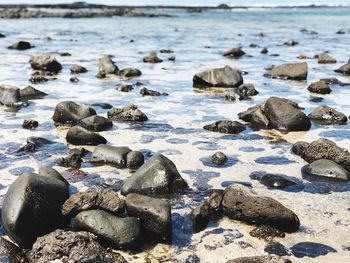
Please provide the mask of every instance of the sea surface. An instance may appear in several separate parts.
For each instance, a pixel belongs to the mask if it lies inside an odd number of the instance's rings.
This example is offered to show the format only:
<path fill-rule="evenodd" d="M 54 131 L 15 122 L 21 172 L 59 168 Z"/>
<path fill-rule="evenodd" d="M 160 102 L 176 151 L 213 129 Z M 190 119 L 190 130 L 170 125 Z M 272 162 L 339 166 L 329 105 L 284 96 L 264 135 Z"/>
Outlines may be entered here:
<path fill-rule="evenodd" d="M 2 107 L 0 111 L 0 195 L 4 195 L 12 181 L 24 173 L 37 171 L 40 165 L 52 166 L 63 174 L 70 182 L 72 192 L 101 187 L 118 188 L 131 173 L 127 170 L 120 170 L 110 166 L 94 166 L 86 160 L 80 169 L 88 174 L 80 177 L 72 174 L 66 168 L 58 166 L 57 159 L 68 152 L 65 137 L 67 130 L 55 127 L 51 118 L 57 102 L 70 100 L 86 105 L 102 101 L 122 108 L 130 103 L 135 104 L 150 118 L 144 125 L 115 122 L 113 129 L 101 133 L 113 146 L 128 146 L 134 150 L 141 150 L 147 158 L 156 153 L 162 153 L 173 161 L 191 189 L 172 200 L 173 245 L 145 244 L 145 252 L 133 254 L 122 252 L 130 262 L 213 262 L 222 263 L 240 256 L 265 255 L 266 241 L 254 238 L 249 235 L 254 226 L 226 219 L 210 223 L 205 231 L 193 233 L 188 213 L 206 197 L 208 190 L 216 188 L 222 189 L 236 182 L 251 185 L 258 194 L 276 199 L 296 213 L 301 221 L 300 231 L 275 240 L 289 248 L 300 242 L 316 242 L 335 249 L 326 255 L 322 246 L 317 247 L 314 258 L 287 255 L 294 262 L 350 262 L 350 183 L 308 181 L 302 177 L 301 168 L 307 163 L 291 152 L 292 143 L 300 140 L 311 141 L 323 137 L 333 140 L 340 146 L 350 150 L 350 125 L 320 126 L 313 124 L 311 131 L 282 134 L 276 131 L 255 131 L 248 129 L 238 135 L 226 135 L 205 131 L 202 126 L 220 120 L 238 120 L 238 113 L 273 96 L 285 97 L 299 103 L 307 114 L 319 105 L 326 104 L 350 116 L 350 86 L 333 85 L 331 94 L 323 96 L 310 95 L 306 88 L 309 84 L 322 78 L 335 77 L 344 82 L 350 82 L 350 78 L 332 71 L 348 61 L 350 56 L 350 8 L 325 8 L 265 9 L 253 8 L 230 11 L 212 10 L 196 13 L 174 10 L 166 10 L 175 17 L 124 17 L 81 19 L 60 19 L 56 18 L 34 19 L 0 20 L 0 32 L 8 37 L 0 39 L 0 83 L 14 85 L 20 88 L 30 85 L 49 94 L 41 100 L 35 100 L 17 112 L 11 112 Z M 227 65 L 246 72 L 244 83 L 253 83 L 260 94 L 247 101 L 228 102 L 224 98 L 226 92 L 205 92 L 192 89 L 192 78 L 196 72 Z M 307 82 L 274 80 L 263 77 L 265 66 L 300 61 L 297 57 L 300 53 L 308 56 L 309 75 Z M 47 53 L 55 55 L 64 68 L 56 79 L 42 84 L 30 84 L 31 68 L 28 61 L 32 54 Z M 118 78 L 97 79 L 98 59 L 106 54 L 113 55 L 118 68 L 135 67 L 142 71 L 142 76 L 132 80 L 122 80 Z M 264 172 L 284 174 L 299 179 L 300 187 L 286 191 L 269 189 L 249 176 L 254 172 Z M 28 153 L 16 153 L 29 136 L 39 136 L 57 142 Z M 79 76 L 79 83 L 70 83 L 70 69 L 71 64 L 81 64 L 90 71 Z M 224 167 L 212 166 L 209 157 L 217 151 L 223 151 L 230 159 Z M 222 57 L 224 51 L 240 45 L 248 55 L 236 60 Z M 313 56 L 326 51 L 338 60 L 337 64 L 320 65 Z M 30 41 L 36 47 L 26 51 L 8 50 L 6 47 L 20 40 Z M 138 90 L 144 86 L 170 95 L 158 97 L 142 97 Z M 164 62 L 157 64 L 144 64 L 142 58 L 155 50 Z M 24 119 L 36 119 L 40 126 L 33 131 L 21 128 Z M 131 92 L 123 93 L 116 90 L 117 85 L 137 83 L 143 82 Z M 289 48 L 282 44 L 292 38 L 300 44 Z M 302 28 L 317 31 L 318 35 L 301 33 Z M 159 54 L 160 49 L 172 49 L 174 54 Z M 269 55 L 261 54 L 261 47 L 268 47 Z M 107 110 L 96 108 L 98 114 L 106 116 Z M 60 56 L 57 52 L 70 52 L 72 56 Z M 175 62 L 166 60 L 173 55 L 177 57 Z M 260 48 L 250 48 L 251 43 L 259 44 Z M 347 34 L 335 34 L 342 28 Z M 259 32 L 264 32 L 266 36 L 261 38 Z"/>

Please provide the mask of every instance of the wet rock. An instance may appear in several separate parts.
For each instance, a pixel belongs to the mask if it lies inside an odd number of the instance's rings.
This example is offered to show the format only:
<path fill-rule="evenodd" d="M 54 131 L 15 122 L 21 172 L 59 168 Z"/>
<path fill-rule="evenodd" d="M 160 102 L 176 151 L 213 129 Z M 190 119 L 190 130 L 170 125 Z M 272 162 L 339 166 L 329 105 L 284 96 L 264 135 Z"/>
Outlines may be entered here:
<path fill-rule="evenodd" d="M 140 89 L 140 94 L 143 96 L 168 96 L 168 94 L 166 93 L 161 93 L 157 91 L 148 89 L 145 87 L 144 87 Z"/>
<path fill-rule="evenodd" d="M 343 65 L 337 69 L 336 68 L 335 72 L 340 73 L 346 75 L 350 75 L 350 62 L 346 63 L 348 64 Z"/>
<path fill-rule="evenodd" d="M 99 60 L 99 68 L 98 72 L 97 77 L 101 78 L 105 78 L 106 77 L 109 75 L 117 75 L 119 71 L 119 69 L 116 64 L 115 64 L 111 58 L 111 56 L 107 55 L 109 56 L 105 56 L 100 59 Z"/>
<path fill-rule="evenodd" d="M 86 68 L 82 66 L 77 64 L 73 64 L 70 69 L 71 73 L 71 74 L 75 74 L 86 73 L 87 71 L 87 69 Z"/>
<path fill-rule="evenodd" d="M 0 104 L 8 106 L 10 106 L 20 101 L 20 91 L 17 87 L 10 85 L 0 85 Z"/>
<path fill-rule="evenodd" d="M 140 236 L 141 228 L 139 219 L 135 217 L 131 217 L 121 218 L 109 213 L 102 210 L 91 210 L 85 211 L 79 213 L 75 218 L 77 224 L 80 229 L 91 232 L 107 242 L 112 244 L 117 247 L 124 248 L 129 247 L 133 247 L 136 243 Z"/>
<path fill-rule="evenodd" d="M 49 81 L 49 78 L 48 78 L 43 75 L 32 75 L 29 80 L 30 82 L 34 84 L 38 84 Z"/>
<path fill-rule="evenodd" d="M 318 32 L 311 30 L 309 30 L 305 28 L 304 28 L 300 30 L 300 32 L 305 34 L 312 35 L 318 35 Z"/>
<path fill-rule="evenodd" d="M 28 254 L 29 259 L 33 262 L 39 263 L 58 262 L 100 263 L 128 263 L 120 254 L 108 250 L 100 245 L 96 236 L 88 232 L 78 231 L 80 232 L 66 231 L 60 229 L 38 238 L 34 244 L 32 249 Z"/>
<path fill-rule="evenodd" d="M 118 73 L 119 76 L 123 78 L 131 78 L 138 77 L 142 75 L 142 73 L 139 69 L 133 68 L 125 68 L 121 70 Z"/>
<path fill-rule="evenodd" d="M 168 61 L 175 61 L 176 59 L 176 57 L 174 56 L 172 56 L 168 58 Z"/>
<path fill-rule="evenodd" d="M 67 56 L 71 56 L 71 53 L 67 52 L 58 52 L 59 55 L 64 57 Z"/>
<path fill-rule="evenodd" d="M 79 81 L 78 77 L 74 76 L 70 78 L 70 82 L 75 83 L 79 82 Z"/>
<path fill-rule="evenodd" d="M 137 194 L 132 194 L 127 195 L 125 202 L 128 215 L 130 216 L 139 218 L 141 223 L 142 228 L 149 234 L 157 239 L 164 241 L 170 241 L 172 233 L 171 208 L 168 200 L 164 199 L 159 199 Z"/>
<path fill-rule="evenodd" d="M 193 79 L 193 86 L 196 87 L 239 87 L 242 83 L 243 85 L 243 80 L 242 76 L 238 70 L 234 69 L 229 66 L 225 66 L 224 68 L 216 68 L 201 72 L 196 74 Z"/>
<path fill-rule="evenodd" d="M 226 100 L 232 102 L 237 100 L 235 99 L 237 99 L 235 94 L 226 94 L 225 97 Z"/>
<path fill-rule="evenodd" d="M 212 220 L 219 219 L 222 215 L 222 201 L 224 193 L 224 191 L 222 190 L 214 190 L 214 191 L 210 197 L 194 209 L 191 214 L 191 219 L 193 223 L 193 228 L 195 232 L 199 232 L 205 229 L 207 226 L 210 220 Z"/>
<path fill-rule="evenodd" d="M 259 107 L 252 113 L 250 121 L 250 126 L 254 129 L 265 129 L 269 128 L 269 121 L 265 115 L 260 107 Z"/>
<path fill-rule="evenodd" d="M 38 90 L 31 86 L 27 86 L 26 88 L 20 89 L 20 96 L 21 100 L 25 100 L 32 99 L 41 98 L 47 95 L 47 94 L 39 90 Z"/>
<path fill-rule="evenodd" d="M 346 115 L 332 108 L 325 105 L 322 105 L 317 107 L 314 111 L 309 114 L 308 117 L 312 120 L 320 124 L 326 125 L 335 124 L 342 124 L 346 123 L 348 119 Z"/>
<path fill-rule="evenodd" d="M 2 221 L 5 232 L 12 240 L 22 247 L 26 248 L 30 248 L 35 241 L 37 237 L 44 235 L 59 227 L 63 227 L 66 223 L 61 214 L 61 206 L 69 196 L 68 188 L 66 184 L 55 178 L 47 176 L 42 176 L 34 174 L 27 174 L 19 177 L 15 180 L 7 191 L 2 209 Z"/>
<path fill-rule="evenodd" d="M 222 204 L 224 214 L 232 219 L 243 221 L 249 223 L 268 225 L 270 225 L 287 232 L 294 232 L 298 230 L 300 225 L 299 219 L 295 213 L 287 208 L 277 201 L 268 197 L 262 197 L 257 195 L 247 187 L 240 185 L 232 185 L 226 188 Z"/>
<path fill-rule="evenodd" d="M 241 100 L 242 99 L 246 99 L 253 96 L 257 95 L 259 93 L 255 88 L 253 84 L 252 84 L 246 83 L 248 84 L 243 84 L 238 87 L 237 93 L 239 94 Z"/>
<path fill-rule="evenodd" d="M 13 243 L 9 241 L 2 237 L 0 237 L 0 256 L 1 262 L 8 263 L 28 263 L 28 260 L 24 252 L 18 247 Z"/>
<path fill-rule="evenodd" d="M 300 54 L 296 57 L 301 60 L 310 59 L 310 57 L 307 57 L 309 56 L 302 54 Z"/>
<path fill-rule="evenodd" d="M 341 29 L 337 31 L 336 34 L 344 34 L 347 32 L 343 29 Z"/>
<path fill-rule="evenodd" d="M 136 105 L 130 104 L 129 105 L 123 108 L 113 108 L 109 110 L 107 114 L 108 118 L 114 121 L 126 121 L 131 122 L 135 121 L 137 122 L 142 121 L 146 121 L 149 119 L 148 118 L 144 113 L 140 111 Z"/>
<path fill-rule="evenodd" d="M 33 120 L 24 120 L 22 126 L 25 129 L 34 129 L 38 127 L 39 123 L 37 121 Z"/>
<path fill-rule="evenodd" d="M 289 64 L 285 64 L 278 66 L 277 66 L 270 70 L 268 70 L 264 76 L 275 78 L 287 79 L 300 80 L 305 80 L 307 79 L 308 71 L 308 64 L 305 62 L 301 63 Z"/>
<path fill-rule="evenodd" d="M 37 148 L 43 146 L 52 144 L 55 143 L 51 141 L 44 138 L 32 136 L 26 139 L 26 145 L 21 147 L 18 151 L 18 152 L 25 151 L 33 151 Z"/>
<path fill-rule="evenodd" d="M 0 33 L 0 38 L 5 38 L 6 36 L 4 34 Z"/>
<path fill-rule="evenodd" d="M 338 61 L 329 55 L 325 53 L 323 53 L 319 55 L 318 58 L 318 63 L 321 64 L 333 64 L 337 62 Z"/>
<path fill-rule="evenodd" d="M 46 166 L 42 166 L 40 167 L 39 168 L 39 172 L 38 170 L 39 175 L 44 176 L 46 176 L 54 178 L 59 180 L 66 184 L 68 187 L 69 185 L 69 184 L 67 180 L 56 170 L 52 168 Z"/>
<path fill-rule="evenodd" d="M 217 165 L 223 165 L 227 162 L 228 158 L 227 157 L 224 153 L 220 152 L 216 152 L 211 158 L 212 162 L 213 163 Z"/>
<path fill-rule="evenodd" d="M 117 90 L 121 92 L 129 92 L 133 90 L 133 86 L 131 85 L 123 85 L 117 88 Z"/>
<path fill-rule="evenodd" d="M 171 194 L 182 190 L 187 187 L 187 184 L 181 176 L 178 171 L 174 163 L 166 157 L 162 155 L 156 155 L 152 157 L 144 164 L 131 176 L 126 180 L 120 192 L 124 195 L 131 193 L 135 193 L 152 196 L 158 196 Z"/>
<path fill-rule="evenodd" d="M 332 90 L 331 89 L 324 81 L 317 81 L 308 86 L 308 90 L 311 92 L 321 94 L 327 94 L 331 93 Z"/>
<path fill-rule="evenodd" d="M 62 65 L 58 62 L 54 56 L 43 54 L 45 55 L 35 55 L 30 58 L 29 62 L 34 70 L 39 70 L 53 72 L 57 72 L 61 70 L 62 69 Z"/>
<path fill-rule="evenodd" d="M 126 161 L 128 169 L 129 168 L 134 169 L 138 168 L 144 164 L 144 156 L 142 152 L 136 151 L 130 151 L 127 155 Z"/>
<path fill-rule="evenodd" d="M 105 138 L 98 134 L 90 131 L 82 127 L 78 126 L 74 126 L 69 129 L 67 134 L 66 137 L 67 142 L 74 145 L 94 145 L 105 144 L 108 142 Z"/>
<path fill-rule="evenodd" d="M 330 253 L 336 253 L 337 251 L 333 248 L 326 245 L 317 243 L 309 242 L 301 242 L 296 244 L 290 248 L 293 255 L 298 258 L 308 257 L 313 258 L 326 255 Z"/>
<path fill-rule="evenodd" d="M 156 52 L 151 52 L 149 55 L 143 58 L 143 62 L 148 63 L 159 63 L 163 61 L 164 60 L 162 60 L 157 56 Z"/>
<path fill-rule="evenodd" d="M 225 263 L 292 263 L 290 260 L 282 258 L 278 256 L 255 256 L 251 257 L 243 257 L 230 260 Z"/>
<path fill-rule="evenodd" d="M 91 158 L 91 162 L 100 163 L 112 164 L 119 168 L 126 168 L 127 166 L 127 154 L 132 151 L 127 147 L 118 147 L 101 144 L 96 147 L 95 148 L 92 154 Z"/>
<path fill-rule="evenodd" d="M 282 189 L 283 189 L 294 185 L 298 183 L 294 180 L 293 180 L 287 176 L 279 174 L 270 174 L 268 173 L 261 177 L 260 182 L 266 186 L 271 188 Z"/>
<path fill-rule="evenodd" d="M 206 125 L 203 127 L 205 130 L 217 132 L 227 134 L 238 134 L 246 129 L 245 125 L 244 125 L 239 122 L 235 121 L 224 120 L 222 121 L 218 121 L 208 125 Z"/>
<path fill-rule="evenodd" d="M 33 48 L 35 46 L 30 45 L 32 44 L 26 41 L 19 41 L 8 47 L 8 49 L 24 50 L 25 50 Z"/>
<path fill-rule="evenodd" d="M 233 48 L 229 50 L 224 53 L 223 56 L 231 58 L 237 58 L 241 57 L 246 54 L 241 48 Z"/>
<path fill-rule="evenodd" d="M 289 40 L 285 42 L 284 45 L 290 46 L 294 46 L 300 44 L 296 41 L 294 40 Z"/>
<path fill-rule="evenodd" d="M 96 111 L 93 109 L 89 107 L 82 106 L 72 101 L 65 101 L 57 104 L 52 118 L 54 121 L 56 125 L 63 124 L 75 124 L 82 119 L 95 115 L 96 115 Z"/>
<path fill-rule="evenodd" d="M 342 85 L 340 84 L 345 84 L 341 82 L 341 81 L 334 77 L 330 77 L 330 78 L 321 79 L 320 81 L 322 81 L 329 85 L 337 84 Z"/>
<path fill-rule="evenodd" d="M 331 160 L 340 165 L 349 172 L 350 170 L 350 153 L 345 149 L 337 146 L 333 141 L 323 138 L 322 138 L 310 143 L 300 141 L 295 143 L 292 148 L 293 153 L 294 153 L 310 163 L 320 159 L 326 159 Z"/>
<path fill-rule="evenodd" d="M 265 54 L 267 54 L 269 52 L 267 48 L 265 46 L 261 51 L 260 53 Z"/>
<path fill-rule="evenodd" d="M 87 117 L 83 119 L 81 119 L 78 123 L 78 125 L 90 131 L 93 131 L 98 132 L 107 130 L 113 127 L 113 122 L 110 120 L 104 117 L 96 115 L 92 115 L 94 116 Z"/>
<path fill-rule="evenodd" d="M 116 214 L 124 212 L 124 200 L 120 199 L 117 193 L 111 190 L 103 190 L 99 191 L 89 190 L 84 192 L 79 192 L 69 197 L 65 202 L 62 207 L 62 215 L 70 217 L 75 217 L 79 213 L 83 211 L 92 210 L 104 210 L 111 213 Z"/>
<path fill-rule="evenodd" d="M 98 102 L 96 103 L 91 104 L 92 107 L 98 107 L 104 109 L 110 109 L 114 107 L 110 104 L 108 103 Z"/>
<path fill-rule="evenodd" d="M 286 247 L 281 244 L 282 243 L 276 242 L 270 242 L 265 246 L 264 251 L 271 255 L 271 254 L 279 256 L 285 256 L 289 255 L 289 253 Z"/>
<path fill-rule="evenodd" d="M 249 234 L 253 237 L 255 237 L 259 239 L 263 239 L 267 241 L 270 240 L 274 239 L 275 237 L 279 238 L 283 238 L 285 237 L 285 233 L 274 227 L 269 225 L 261 225 L 251 230 Z"/>
<path fill-rule="evenodd" d="M 174 53 L 174 51 L 170 49 L 162 49 L 161 48 L 160 53 Z"/>
<path fill-rule="evenodd" d="M 350 180 L 350 173 L 341 166 L 333 161 L 325 159 L 319 159 L 307 165 L 302 168 L 303 173 L 307 174 L 308 175 L 320 177 L 325 177 L 335 179 L 346 180 Z"/>
<path fill-rule="evenodd" d="M 87 150 L 86 150 L 83 148 L 74 148 L 76 149 L 71 149 L 66 157 L 60 158 L 58 159 L 58 163 L 62 166 L 66 167 L 70 167 L 74 169 L 78 169 L 81 167 L 81 163 L 83 162 L 82 158 L 87 154 Z"/>

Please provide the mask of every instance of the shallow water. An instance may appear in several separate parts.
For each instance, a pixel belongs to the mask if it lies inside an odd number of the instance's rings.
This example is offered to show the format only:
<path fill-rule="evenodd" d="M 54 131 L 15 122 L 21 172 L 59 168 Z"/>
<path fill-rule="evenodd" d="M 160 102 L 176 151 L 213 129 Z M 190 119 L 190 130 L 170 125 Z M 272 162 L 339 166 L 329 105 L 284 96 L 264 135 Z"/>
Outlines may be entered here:
<path fill-rule="evenodd" d="M 290 152 L 291 144 L 298 140 L 312 141 L 322 136 L 336 141 L 340 146 L 350 150 L 349 125 L 333 126 L 313 126 L 311 131 L 285 134 L 274 131 L 264 131 L 256 132 L 249 129 L 234 137 L 202 130 L 203 125 L 222 119 L 238 120 L 237 114 L 248 107 L 262 102 L 272 95 L 284 97 L 298 102 L 308 113 L 321 104 L 326 104 L 348 115 L 350 111 L 350 86 L 333 86 L 331 95 L 321 96 L 322 101 L 311 96 L 306 89 L 309 83 L 328 77 L 336 77 L 344 82 L 350 82 L 350 77 L 344 77 L 332 71 L 349 60 L 350 33 L 343 35 L 334 34 L 340 29 L 350 24 L 350 8 L 320 9 L 261 9 L 222 11 L 208 11 L 197 15 L 172 10 L 173 18 L 146 18 L 126 17 L 83 19 L 54 19 L 0 20 L 0 32 L 8 36 L 0 40 L 0 83 L 13 85 L 22 88 L 28 85 L 31 69 L 28 60 L 31 55 L 37 53 L 53 53 L 64 66 L 56 80 L 31 86 L 50 94 L 43 99 L 33 101 L 30 105 L 17 112 L 0 111 L 0 194 L 4 195 L 11 182 L 23 173 L 37 171 L 39 165 L 44 163 L 55 166 L 73 185 L 72 191 L 83 190 L 91 187 L 106 186 L 119 189 L 123 179 L 130 175 L 129 171 L 106 166 L 96 167 L 84 162 L 82 168 L 88 175 L 84 177 L 73 176 L 64 168 L 57 166 L 56 159 L 67 152 L 65 137 L 66 130 L 56 129 L 51 119 L 56 104 L 60 101 L 71 100 L 88 105 L 97 102 L 107 102 L 118 108 L 134 102 L 149 117 L 149 121 L 143 126 L 115 122 L 113 129 L 101 133 L 111 145 L 128 146 L 134 150 L 141 150 L 149 156 L 153 153 L 163 153 L 173 161 L 182 175 L 189 183 L 191 191 L 174 199 L 172 203 L 174 234 L 172 246 L 158 245 L 147 252 L 134 255 L 124 254 L 126 258 L 138 262 L 145 262 L 145 257 L 154 262 L 221 262 L 241 256 L 263 255 L 266 242 L 249 236 L 252 226 L 226 219 L 212 223 L 202 232 L 193 234 L 188 214 L 205 196 L 204 191 L 213 188 L 223 188 L 235 181 L 250 185 L 260 194 L 275 198 L 298 215 L 302 225 L 298 232 L 275 240 L 289 248 L 300 242 L 314 242 L 326 245 L 337 251 L 314 258 L 297 258 L 290 254 L 292 262 L 346 262 L 350 260 L 349 246 L 350 204 L 350 183 L 334 188 L 325 182 L 310 182 L 302 178 L 300 169 L 306 162 Z M 222 94 L 195 92 L 192 87 L 192 78 L 195 73 L 206 69 L 228 65 L 249 73 L 243 77 L 246 83 L 253 83 L 260 93 L 250 101 L 227 102 Z M 338 64 L 318 65 L 316 59 L 308 59 L 309 75 L 307 82 L 273 80 L 262 77 L 266 65 L 300 61 L 296 58 L 300 53 L 311 57 L 326 51 L 338 60 Z M 105 54 L 112 54 L 119 68 L 138 67 L 143 73 L 141 77 L 130 81 L 113 78 L 102 80 L 95 77 L 98 67 L 98 58 Z M 265 186 L 250 178 L 250 174 L 257 171 L 284 174 L 298 179 L 304 183 L 304 189 L 296 191 L 270 190 Z M 120 84 L 135 83 L 141 81 L 147 87 L 170 95 L 165 97 L 141 97 L 138 86 L 130 93 L 117 92 L 115 88 Z M 41 136 L 57 142 L 28 154 L 15 154 L 29 136 Z M 165 62 L 157 64 L 144 64 L 141 59 L 153 50 L 172 49 L 174 54 L 158 54 Z M 239 45 L 250 55 L 237 60 L 221 57 L 222 52 Z M 70 65 L 76 63 L 85 66 L 90 72 L 79 75 L 80 82 L 74 84 L 70 82 Z M 210 165 L 209 156 L 219 150 L 227 154 L 229 161 L 224 167 Z M 37 47 L 27 51 L 15 51 L 4 48 L 19 40 L 28 40 Z M 40 126 L 34 131 L 22 129 L 23 119 L 36 119 Z M 269 49 L 268 55 L 260 54 L 260 48 L 249 48 L 252 42 Z M 281 44 L 290 39 L 297 40 L 301 45 L 288 47 Z M 310 35 L 299 32 L 303 28 L 317 31 L 319 35 Z M 60 57 L 57 52 L 71 52 L 71 57 Z M 107 111 L 96 107 L 97 113 L 106 116 Z M 176 56 L 176 62 L 166 61 L 172 55 Z M 259 32 L 265 32 L 267 37 L 259 37 Z M 51 37 L 53 41 L 47 41 L 45 37 Z"/>

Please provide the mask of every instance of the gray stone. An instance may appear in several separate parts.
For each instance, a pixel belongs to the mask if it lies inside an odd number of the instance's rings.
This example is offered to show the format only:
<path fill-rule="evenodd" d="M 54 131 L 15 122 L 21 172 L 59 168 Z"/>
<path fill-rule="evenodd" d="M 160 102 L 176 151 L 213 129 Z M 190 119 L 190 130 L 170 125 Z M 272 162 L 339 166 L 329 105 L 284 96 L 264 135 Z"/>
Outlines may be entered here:
<path fill-rule="evenodd" d="M 143 62 L 148 63 L 159 63 L 163 61 L 163 60 L 158 57 L 156 53 L 157 52 L 151 52 L 149 55 L 143 58 Z"/>
<path fill-rule="evenodd" d="M 94 115 L 93 115 L 80 120 L 78 123 L 78 125 L 90 131 L 98 132 L 107 130 L 113 127 L 113 122 L 110 120 L 102 116 Z"/>
<path fill-rule="evenodd" d="M 241 57 L 246 54 L 241 48 L 233 48 L 229 50 L 224 53 L 223 56 L 231 58 L 237 58 Z"/>
<path fill-rule="evenodd" d="M 91 158 L 91 162 L 102 163 L 111 164 L 116 166 L 119 168 L 126 168 L 127 166 L 127 154 L 132 151 L 127 147 L 121 147 L 111 146 L 102 144 L 97 146 L 96 146 L 92 154 Z"/>
<path fill-rule="evenodd" d="M 301 63 L 289 64 L 285 64 L 278 66 L 277 66 L 272 69 L 267 71 L 265 75 L 266 76 L 274 78 L 288 79 L 301 80 L 305 80 L 307 79 L 308 71 L 308 66 L 306 62 Z"/>
<path fill-rule="evenodd" d="M 207 125 L 206 125 L 203 127 L 205 130 L 217 132 L 227 134 L 238 134 L 246 129 L 245 125 L 239 122 L 235 121 L 224 120 L 222 121 L 218 121 L 214 123 Z"/>
<path fill-rule="evenodd" d="M 346 115 L 332 108 L 325 105 L 322 105 L 317 107 L 314 111 L 309 114 L 308 117 L 312 120 L 320 124 L 326 125 L 335 124 L 342 124 L 346 123 L 348 119 Z"/>
<path fill-rule="evenodd" d="M 318 58 L 318 63 L 321 64 L 333 64 L 337 62 L 338 61 L 329 55 L 325 53 L 323 53 L 319 55 Z"/>
<path fill-rule="evenodd" d="M 54 56 L 43 54 L 45 55 L 35 55 L 30 58 L 29 62 L 34 70 L 39 70 L 53 72 L 57 72 L 61 70 L 62 69 L 62 65 L 58 62 Z"/>
<path fill-rule="evenodd" d="M 73 64 L 70 69 L 71 73 L 73 74 L 86 73 L 87 71 L 87 69 L 86 68 L 82 66 L 77 64 Z"/>
<path fill-rule="evenodd" d="M 302 168 L 302 171 L 308 175 L 316 176 L 321 177 L 325 177 L 335 179 L 346 180 L 350 180 L 350 174 L 341 166 L 333 161 L 325 159 L 319 159 L 307 165 Z"/>
<path fill-rule="evenodd" d="M 347 62 L 349 63 L 343 65 L 337 69 L 336 68 L 335 72 L 344 74 L 345 75 L 350 75 L 350 62 Z"/>
<path fill-rule="evenodd" d="M 32 46 L 30 42 L 24 41 L 19 41 L 8 47 L 8 49 L 24 50 L 25 50 L 33 48 L 35 46 Z"/>
<path fill-rule="evenodd" d="M 225 263 L 292 263 L 289 259 L 285 259 L 281 257 L 277 256 L 254 256 L 252 257 L 243 257 L 230 260 Z"/>
<path fill-rule="evenodd" d="M 20 91 L 17 87 L 10 85 L 0 85 L 0 104 L 8 106 L 12 105 L 20 101 Z"/>
<path fill-rule="evenodd" d="M 140 111 L 136 105 L 131 104 L 123 108 L 113 108 L 109 110 L 107 114 L 108 118 L 114 121 L 121 121 L 134 122 L 147 121 L 148 119 L 146 115 L 142 112 Z"/>
<path fill-rule="evenodd" d="M 96 115 L 96 111 L 93 108 L 82 106 L 72 101 L 64 101 L 57 104 L 52 118 L 56 124 L 75 124 L 80 120 L 91 116 Z"/>
<path fill-rule="evenodd" d="M 121 70 L 118 73 L 119 76 L 123 78 L 131 78 L 138 77 L 142 75 L 142 73 L 139 69 L 133 68 L 125 68 Z"/>
<path fill-rule="evenodd" d="M 108 76 L 109 75 L 117 75 L 119 71 L 119 69 L 116 64 L 112 61 L 111 56 L 107 55 L 109 56 L 105 56 L 100 59 L 99 60 L 99 70 L 97 75 L 99 78 L 103 78 Z"/>
<path fill-rule="evenodd" d="M 47 94 L 39 90 L 38 90 L 31 86 L 27 86 L 26 88 L 20 89 L 20 96 L 21 100 L 25 100 L 32 99 L 41 98 L 47 95 Z"/>

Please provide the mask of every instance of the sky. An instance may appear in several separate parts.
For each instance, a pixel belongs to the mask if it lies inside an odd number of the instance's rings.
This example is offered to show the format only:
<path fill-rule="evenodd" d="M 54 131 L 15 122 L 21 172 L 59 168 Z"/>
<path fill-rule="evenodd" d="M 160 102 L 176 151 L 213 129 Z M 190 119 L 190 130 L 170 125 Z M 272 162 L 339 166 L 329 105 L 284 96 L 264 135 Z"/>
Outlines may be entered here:
<path fill-rule="evenodd" d="M 223 3 L 234 6 L 235 5 L 273 5 L 271 6 L 280 5 L 303 5 L 316 4 L 339 5 L 337 4 L 346 5 L 350 5 L 350 0 L 288 0 L 249 0 L 243 1 L 239 0 L 146 0 L 148 1 L 140 0 L 86 0 L 86 2 L 91 3 L 105 4 L 118 5 L 203 5 L 212 5 L 214 6 Z M 0 0 L 0 4 L 24 4 L 59 3 L 70 3 L 82 0 L 74 0 L 76 1 L 68 0 Z"/>

